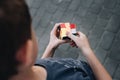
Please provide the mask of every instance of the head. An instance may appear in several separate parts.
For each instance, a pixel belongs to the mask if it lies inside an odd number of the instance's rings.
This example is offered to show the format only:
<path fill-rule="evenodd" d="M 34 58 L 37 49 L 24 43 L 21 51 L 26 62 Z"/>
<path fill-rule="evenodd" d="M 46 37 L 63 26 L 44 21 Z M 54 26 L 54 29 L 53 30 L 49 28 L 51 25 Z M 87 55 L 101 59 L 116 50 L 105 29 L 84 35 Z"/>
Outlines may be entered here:
<path fill-rule="evenodd" d="M 6 80 L 10 77 L 16 74 L 18 74 L 20 69 L 25 69 L 23 68 L 31 67 L 33 65 L 36 58 L 37 49 L 37 45 L 34 33 L 31 27 L 31 17 L 27 6 L 24 0 L 0 0 L 0 80 Z"/>

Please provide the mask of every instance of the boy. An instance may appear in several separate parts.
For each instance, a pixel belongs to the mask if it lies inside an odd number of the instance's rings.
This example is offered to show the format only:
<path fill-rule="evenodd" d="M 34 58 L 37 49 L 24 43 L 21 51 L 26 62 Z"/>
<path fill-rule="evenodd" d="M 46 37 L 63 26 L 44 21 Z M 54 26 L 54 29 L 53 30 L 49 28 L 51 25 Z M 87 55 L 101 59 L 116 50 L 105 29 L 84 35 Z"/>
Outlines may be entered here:
<path fill-rule="evenodd" d="M 1 50 L 0 57 L 0 80 L 95 80 L 93 79 L 100 80 L 112 80 L 110 76 L 105 69 L 101 64 L 94 54 L 88 42 L 87 38 L 83 33 L 79 32 L 78 31 L 79 36 L 75 36 L 68 32 L 67 35 L 70 38 L 76 43 L 71 46 L 77 46 L 82 51 L 88 62 L 88 64 L 82 61 L 79 61 L 71 59 L 59 59 L 49 58 L 52 57 L 56 48 L 61 44 L 65 43 L 67 42 L 63 40 L 59 40 L 56 36 L 56 32 L 57 28 L 60 24 L 56 24 L 51 32 L 50 36 L 50 40 L 48 45 L 42 57 L 43 58 L 36 61 L 37 52 L 38 52 L 37 48 L 37 44 L 34 32 L 31 26 L 31 18 L 29 13 L 28 8 L 24 0 L 0 0 L 0 37 L 1 35 L 0 44 L 0 52 Z"/>

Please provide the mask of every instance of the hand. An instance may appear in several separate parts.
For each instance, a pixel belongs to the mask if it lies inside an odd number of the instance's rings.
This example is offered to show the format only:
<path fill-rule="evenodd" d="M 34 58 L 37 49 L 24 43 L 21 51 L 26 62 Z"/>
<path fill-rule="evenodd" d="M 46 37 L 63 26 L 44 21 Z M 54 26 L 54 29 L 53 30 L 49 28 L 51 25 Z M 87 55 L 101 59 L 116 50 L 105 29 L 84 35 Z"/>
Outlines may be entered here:
<path fill-rule="evenodd" d="M 71 44 L 74 46 L 72 47 L 76 46 L 79 47 L 82 51 L 83 53 L 84 51 L 84 55 L 85 54 L 87 50 L 91 50 L 88 40 L 86 36 L 86 35 L 81 32 L 78 32 L 78 36 L 73 35 L 73 34 L 69 32 L 68 31 L 67 36 L 73 40 L 75 44 Z"/>
<path fill-rule="evenodd" d="M 81 49 L 83 54 L 87 60 L 87 61 L 89 64 L 95 76 L 96 80 L 112 80 L 111 76 L 109 74 L 104 67 L 103 65 L 102 67 L 102 65 L 95 55 L 94 54 L 94 53 L 90 47 L 88 40 L 86 36 L 86 35 L 81 32 L 78 32 L 78 36 L 74 36 L 72 33 L 68 32 L 67 35 L 67 36 L 73 40 L 77 46 Z"/>
<path fill-rule="evenodd" d="M 55 24 L 55 25 L 50 34 L 50 39 L 49 44 L 52 48 L 56 48 L 57 47 L 61 44 L 67 42 L 65 40 L 61 40 L 57 38 L 57 30 L 58 26 L 62 23 L 59 23 Z"/>

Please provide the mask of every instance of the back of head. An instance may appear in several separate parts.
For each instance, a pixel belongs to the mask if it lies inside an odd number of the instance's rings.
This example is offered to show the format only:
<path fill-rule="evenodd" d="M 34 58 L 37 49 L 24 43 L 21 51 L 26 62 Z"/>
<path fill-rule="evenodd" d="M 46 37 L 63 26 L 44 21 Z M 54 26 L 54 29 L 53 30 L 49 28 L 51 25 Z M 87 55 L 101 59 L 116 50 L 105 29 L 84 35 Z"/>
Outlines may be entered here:
<path fill-rule="evenodd" d="M 31 22 L 31 18 L 29 13 L 28 8 L 24 0 L 0 0 L 0 80 L 9 80 L 7 79 L 13 75 L 17 74 L 17 66 L 21 63 L 17 61 L 15 57 L 17 50 L 29 39 L 31 39 L 31 26 L 30 28 Z"/>

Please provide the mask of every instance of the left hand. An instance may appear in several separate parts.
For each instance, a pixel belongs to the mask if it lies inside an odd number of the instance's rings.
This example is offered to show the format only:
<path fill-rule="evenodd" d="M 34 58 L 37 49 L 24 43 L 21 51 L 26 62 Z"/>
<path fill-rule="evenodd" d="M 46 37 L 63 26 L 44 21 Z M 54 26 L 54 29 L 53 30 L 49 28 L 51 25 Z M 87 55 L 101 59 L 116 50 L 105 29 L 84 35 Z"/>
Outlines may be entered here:
<path fill-rule="evenodd" d="M 57 30 L 58 26 L 62 23 L 56 23 L 50 34 L 50 39 L 49 44 L 52 48 L 56 48 L 61 44 L 66 43 L 66 41 L 65 40 L 61 40 L 57 38 Z"/>

